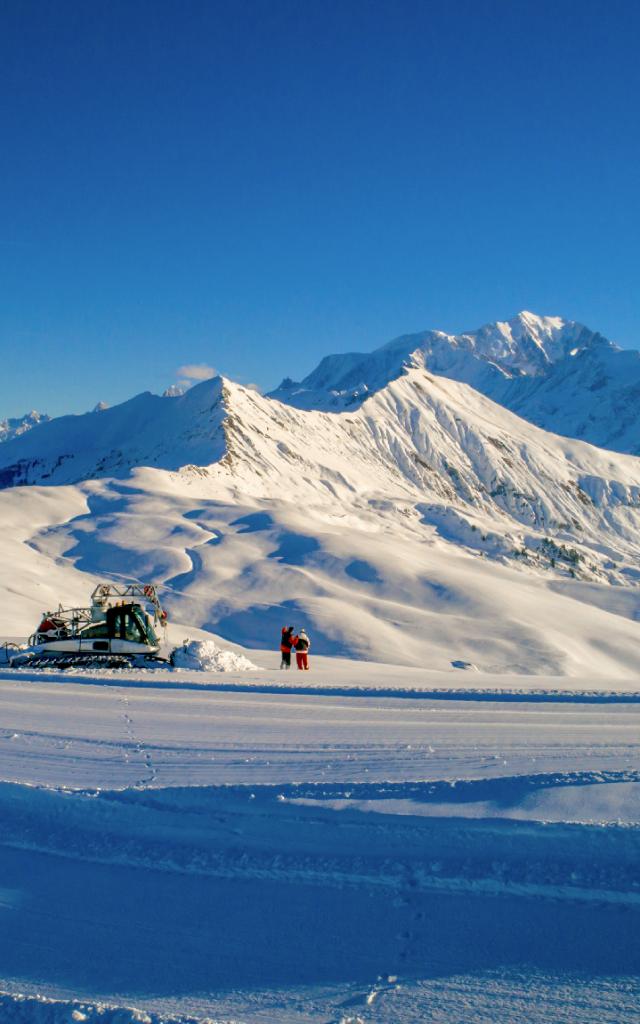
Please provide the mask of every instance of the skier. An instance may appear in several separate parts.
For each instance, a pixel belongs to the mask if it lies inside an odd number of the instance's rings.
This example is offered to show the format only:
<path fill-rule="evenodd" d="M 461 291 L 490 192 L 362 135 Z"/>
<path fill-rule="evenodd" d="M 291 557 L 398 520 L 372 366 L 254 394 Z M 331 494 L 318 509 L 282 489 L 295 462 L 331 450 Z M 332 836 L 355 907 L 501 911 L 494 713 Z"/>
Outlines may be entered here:
<path fill-rule="evenodd" d="M 306 632 L 303 627 L 292 641 L 296 651 L 296 659 L 298 670 L 309 670 L 308 659 L 308 653 L 310 646 L 310 641 Z"/>
<path fill-rule="evenodd" d="M 280 647 L 281 653 L 281 669 L 290 669 L 291 665 L 291 653 L 293 645 L 293 637 L 294 627 L 292 626 L 282 628 L 281 641 Z"/>

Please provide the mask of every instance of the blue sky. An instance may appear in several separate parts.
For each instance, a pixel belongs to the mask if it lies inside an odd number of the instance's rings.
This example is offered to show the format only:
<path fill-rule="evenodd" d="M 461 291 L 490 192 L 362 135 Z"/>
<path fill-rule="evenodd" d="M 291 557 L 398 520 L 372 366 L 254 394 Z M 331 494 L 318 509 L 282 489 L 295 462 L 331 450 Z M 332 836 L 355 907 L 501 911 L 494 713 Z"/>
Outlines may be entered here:
<path fill-rule="evenodd" d="M 640 223 L 639 64 L 640 5 L 634 2 L 362 0 L 205 0 L 69 0 L 65 3 L 5 0 L 0 9 L 0 351 L 0 417 L 38 408 L 54 414 L 120 401 L 141 390 L 164 390 L 184 364 L 206 364 L 236 379 L 272 388 L 285 375 L 301 378 L 328 352 L 370 349 L 401 333 L 434 327 L 458 332 L 526 309 L 578 319 L 627 347 L 640 347 L 639 229 Z"/>

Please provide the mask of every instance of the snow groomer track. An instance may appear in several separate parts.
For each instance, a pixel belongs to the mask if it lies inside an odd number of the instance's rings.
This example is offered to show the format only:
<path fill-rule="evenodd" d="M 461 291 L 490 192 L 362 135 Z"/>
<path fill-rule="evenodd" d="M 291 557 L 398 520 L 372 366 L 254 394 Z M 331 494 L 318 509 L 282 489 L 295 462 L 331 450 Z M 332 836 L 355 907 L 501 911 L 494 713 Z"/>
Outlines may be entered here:
<path fill-rule="evenodd" d="M 207 674 L 202 687 L 186 672 L 150 679 L 145 673 L 85 675 L 0 671 L 0 944 L 2 969 L 1 1021 L 233 1021 L 237 1022 L 508 1021 L 527 1009 L 528 1021 L 576 1021 L 619 1022 L 638 1020 L 640 945 L 640 709 L 636 694 L 602 690 L 553 694 L 548 680 L 523 679 L 521 692 L 495 678 L 493 692 L 483 676 L 476 701 L 471 687 L 416 695 L 388 696 L 399 680 L 391 669 L 343 665 L 331 680 L 323 669 L 312 683 L 322 692 L 268 692 L 282 684 L 279 673 L 240 674 L 222 683 Z"/>

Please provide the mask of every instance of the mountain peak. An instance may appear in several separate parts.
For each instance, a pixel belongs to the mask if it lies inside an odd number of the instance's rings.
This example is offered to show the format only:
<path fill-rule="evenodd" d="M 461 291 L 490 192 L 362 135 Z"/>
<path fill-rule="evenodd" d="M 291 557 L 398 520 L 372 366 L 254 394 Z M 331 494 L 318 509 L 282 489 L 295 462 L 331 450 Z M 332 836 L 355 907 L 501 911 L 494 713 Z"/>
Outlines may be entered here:
<path fill-rule="evenodd" d="M 635 412 L 640 391 L 640 353 L 621 350 L 602 335 L 573 320 L 523 310 L 510 319 L 487 324 L 474 331 L 453 335 L 437 330 L 399 336 L 370 353 L 349 353 L 325 357 L 314 371 L 300 382 L 286 381 L 271 396 L 298 408 L 331 411 L 355 408 L 414 366 L 467 384 L 539 426 L 552 431 L 631 454 L 640 454 L 640 433 Z"/>
<path fill-rule="evenodd" d="M 550 328 L 558 330 L 562 328 L 569 322 L 560 317 L 554 316 L 539 315 L 527 310 L 522 310 L 509 322 L 512 323 L 517 321 L 524 323 L 528 326 L 533 326 L 537 328 Z"/>
<path fill-rule="evenodd" d="M 46 414 L 42 414 L 35 410 L 31 410 L 22 417 L 4 419 L 0 420 L 0 443 L 11 440 L 16 437 L 20 436 L 35 427 L 50 420 L 50 417 Z"/>
<path fill-rule="evenodd" d="M 570 350 L 592 338 L 593 334 L 580 324 L 555 316 L 541 316 L 525 310 L 509 320 L 486 324 L 477 330 L 454 335 L 435 330 L 400 336 L 370 353 L 351 353 L 325 357 L 314 371 L 298 384 L 288 381 L 271 395 L 303 408 L 337 408 L 353 405 L 402 374 L 408 366 L 418 366 L 469 384 L 484 392 L 493 383 L 515 377 L 544 375 L 551 364 L 566 357 Z"/>

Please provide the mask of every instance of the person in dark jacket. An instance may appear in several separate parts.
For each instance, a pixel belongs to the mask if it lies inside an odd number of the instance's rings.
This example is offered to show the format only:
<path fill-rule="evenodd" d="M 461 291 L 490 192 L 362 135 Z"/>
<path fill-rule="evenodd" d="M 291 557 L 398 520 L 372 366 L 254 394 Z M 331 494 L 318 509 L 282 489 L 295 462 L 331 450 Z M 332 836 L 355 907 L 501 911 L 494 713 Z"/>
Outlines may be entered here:
<path fill-rule="evenodd" d="M 303 627 L 299 632 L 297 636 L 293 638 L 293 645 L 296 651 L 296 659 L 298 670 L 309 670 L 308 659 L 308 653 L 310 646 L 310 640 Z"/>
<path fill-rule="evenodd" d="M 294 627 L 292 626 L 282 628 L 280 649 L 281 651 L 281 669 L 290 669 L 291 665 L 291 653 L 293 645 L 293 639 Z"/>

